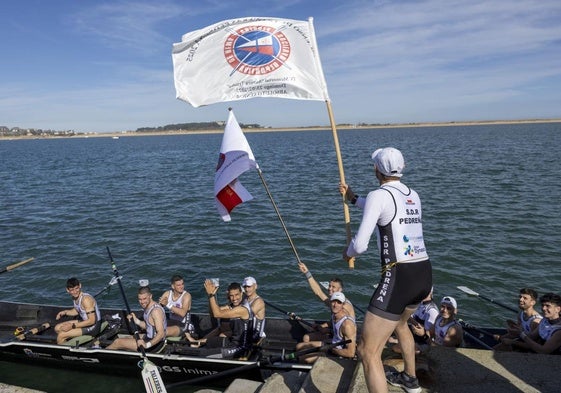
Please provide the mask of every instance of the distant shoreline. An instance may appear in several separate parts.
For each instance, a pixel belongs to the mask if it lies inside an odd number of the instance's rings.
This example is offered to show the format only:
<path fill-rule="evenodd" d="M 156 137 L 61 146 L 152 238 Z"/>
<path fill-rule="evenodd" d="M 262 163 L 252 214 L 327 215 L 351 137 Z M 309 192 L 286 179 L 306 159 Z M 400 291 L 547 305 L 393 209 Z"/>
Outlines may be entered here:
<path fill-rule="evenodd" d="M 410 123 L 403 123 L 376 125 L 355 126 L 347 125 L 341 125 L 337 126 L 337 131 L 353 130 L 376 129 L 399 128 L 434 127 L 457 126 L 499 125 L 508 124 L 529 124 L 552 123 L 561 123 L 561 118 L 556 119 L 537 119 L 515 120 L 464 121 L 444 122 Z M 153 136 L 164 135 L 189 135 L 212 134 L 223 133 L 224 129 L 214 129 L 212 130 L 179 130 L 161 131 L 145 132 L 129 131 L 100 133 L 80 133 L 72 136 L 64 135 L 59 136 L 55 135 L 51 135 L 39 136 L 35 135 L 25 136 L 0 136 L 0 140 L 29 139 L 92 138 L 98 138 L 100 137 L 117 139 L 121 137 Z M 316 127 L 297 127 L 275 128 L 248 128 L 242 129 L 245 133 L 268 132 L 287 132 L 306 131 L 331 130 L 331 126 L 318 126 Z"/>

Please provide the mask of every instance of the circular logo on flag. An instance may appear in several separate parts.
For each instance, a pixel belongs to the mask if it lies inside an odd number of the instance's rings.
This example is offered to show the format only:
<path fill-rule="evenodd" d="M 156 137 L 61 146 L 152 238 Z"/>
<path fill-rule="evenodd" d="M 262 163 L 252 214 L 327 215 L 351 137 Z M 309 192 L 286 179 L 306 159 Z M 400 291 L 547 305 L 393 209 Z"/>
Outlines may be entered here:
<path fill-rule="evenodd" d="M 250 75 L 262 75 L 270 73 L 280 68 L 290 56 L 291 47 L 288 39 L 284 34 L 273 27 L 269 26 L 256 25 L 254 26 L 247 26 L 237 30 L 228 36 L 224 44 L 224 54 L 226 59 L 233 69 L 232 73 L 237 72 Z"/>

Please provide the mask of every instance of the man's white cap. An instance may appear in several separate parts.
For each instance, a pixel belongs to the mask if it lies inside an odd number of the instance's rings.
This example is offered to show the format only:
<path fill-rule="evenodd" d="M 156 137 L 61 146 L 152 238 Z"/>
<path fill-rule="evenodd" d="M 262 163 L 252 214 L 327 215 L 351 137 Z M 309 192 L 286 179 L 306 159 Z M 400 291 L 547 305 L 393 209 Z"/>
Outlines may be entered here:
<path fill-rule="evenodd" d="M 344 294 L 341 292 L 334 292 L 331 296 L 330 301 L 338 300 L 339 301 L 342 303 L 345 303 L 346 299 Z"/>
<path fill-rule="evenodd" d="M 248 286 L 252 286 L 256 284 L 256 279 L 250 276 L 245 278 L 244 279 L 242 285 L 243 287 Z"/>
<path fill-rule="evenodd" d="M 392 147 L 385 147 L 387 148 L 376 149 L 372 154 L 372 158 L 378 171 L 386 176 L 397 177 L 401 177 L 405 165 L 404 160 L 402 154 L 399 150 Z"/>
<path fill-rule="evenodd" d="M 441 304 L 451 305 L 456 311 L 457 309 L 457 304 L 456 300 L 452 297 L 448 296 L 445 296 L 442 300 L 440 304 L 443 305 Z"/>

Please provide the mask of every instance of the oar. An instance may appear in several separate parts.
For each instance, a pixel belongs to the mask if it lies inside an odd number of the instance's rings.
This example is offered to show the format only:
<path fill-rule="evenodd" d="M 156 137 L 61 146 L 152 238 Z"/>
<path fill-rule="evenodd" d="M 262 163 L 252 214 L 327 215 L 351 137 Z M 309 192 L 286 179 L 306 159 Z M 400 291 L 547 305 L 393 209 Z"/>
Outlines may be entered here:
<path fill-rule="evenodd" d="M 497 305 L 513 312 L 518 313 L 520 310 L 514 308 L 496 301 L 490 298 L 483 296 L 469 288 L 465 286 L 458 286 L 457 288 L 469 295 L 475 296 L 484 300 L 488 301 Z"/>
<path fill-rule="evenodd" d="M 48 329 L 52 326 L 50 322 L 46 322 L 44 323 L 38 327 L 29 329 L 20 333 L 16 334 L 16 338 L 21 341 L 25 340 L 28 336 L 38 334 Z"/>
<path fill-rule="evenodd" d="M 106 285 L 103 289 L 96 293 L 93 297 L 96 298 L 103 293 L 109 289 L 110 289 L 110 287 L 114 285 L 119 281 L 117 280 L 122 278 L 122 276 L 119 277 L 112 277 L 110 281 L 107 286 Z"/>
<path fill-rule="evenodd" d="M 8 266 L 0 270 L 0 274 L 6 272 L 10 271 L 16 268 L 34 260 L 34 257 L 32 257 L 27 259 L 16 263 Z"/>
<path fill-rule="evenodd" d="M 481 329 L 467 322 L 460 319 L 459 321 L 461 325 L 465 328 L 471 329 L 477 332 L 487 336 L 491 337 L 496 341 L 497 341 L 495 338 L 495 334 L 494 334 L 483 329 Z"/>
<path fill-rule="evenodd" d="M 231 375 L 237 375 L 250 370 L 264 366 L 272 365 L 272 363 L 286 361 L 296 359 L 299 357 L 310 353 L 323 351 L 329 348 L 349 343 L 353 340 L 345 340 L 335 343 L 331 343 L 325 344 L 320 347 L 309 348 L 283 356 L 269 358 L 259 362 L 256 362 L 216 373 L 171 384 L 166 386 L 167 389 L 174 389 L 174 388 L 186 385 L 194 385 L 207 384 L 212 381 L 219 379 L 223 379 Z"/>
<path fill-rule="evenodd" d="M 295 320 L 304 324 L 310 327 L 314 327 L 314 324 L 303 319 L 292 312 L 288 312 L 276 306 L 265 300 L 265 304 L 284 314 L 288 316 L 290 320 Z"/>
<path fill-rule="evenodd" d="M 140 346 L 139 349 L 143 358 L 142 376 L 145 387 L 146 393 L 167 393 L 165 386 L 157 367 L 155 364 L 148 360 L 143 346 Z M 126 308 L 127 314 L 131 314 L 131 310 L 121 281 L 121 277 L 118 272 L 117 268 L 109 248 L 107 245 L 107 251 L 112 265 L 112 269 L 120 289 Z M 134 331 L 133 335 L 136 341 L 140 339 L 137 326 L 132 319 L 131 323 Z"/>

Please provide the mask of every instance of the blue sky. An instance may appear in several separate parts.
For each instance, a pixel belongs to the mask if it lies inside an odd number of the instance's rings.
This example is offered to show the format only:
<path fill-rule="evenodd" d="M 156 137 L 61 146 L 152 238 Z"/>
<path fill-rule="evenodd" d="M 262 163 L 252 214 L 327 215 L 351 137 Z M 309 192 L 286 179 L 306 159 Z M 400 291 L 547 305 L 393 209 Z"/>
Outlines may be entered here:
<path fill-rule="evenodd" d="M 329 125 L 325 103 L 264 98 L 194 108 L 175 98 L 171 53 L 172 43 L 180 41 L 183 34 L 226 19 L 249 16 L 268 16 L 303 20 L 313 16 L 319 49 L 336 123 L 394 123 L 508 119 L 561 118 L 561 2 L 557 0 L 508 0 L 342 1 L 322 0 L 247 1 L 199 0 L 120 1 L 64 0 L 56 1 L 8 0 L 0 5 L 4 17 L 0 45 L 0 125 L 86 132 L 112 132 L 175 123 L 226 120 L 228 106 L 233 106 L 239 122 L 276 127 Z"/>

